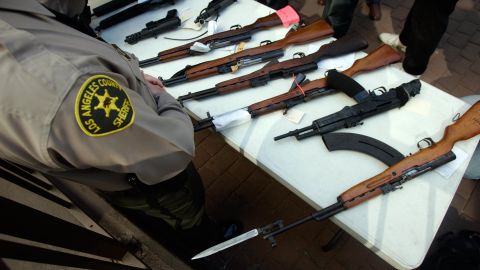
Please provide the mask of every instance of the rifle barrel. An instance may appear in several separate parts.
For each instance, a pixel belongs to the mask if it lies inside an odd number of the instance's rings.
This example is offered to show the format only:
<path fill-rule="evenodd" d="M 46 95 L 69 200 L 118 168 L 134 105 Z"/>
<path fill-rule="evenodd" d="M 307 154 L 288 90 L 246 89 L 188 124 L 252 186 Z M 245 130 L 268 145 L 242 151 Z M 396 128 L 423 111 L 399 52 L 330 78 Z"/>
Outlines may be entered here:
<path fill-rule="evenodd" d="M 212 96 L 219 95 L 219 92 L 217 87 L 213 87 L 208 89 L 197 92 L 191 93 L 191 92 L 185 95 L 180 96 L 176 99 L 181 103 L 182 103 L 187 100 L 194 99 L 201 99 Z"/>
<path fill-rule="evenodd" d="M 171 78 L 164 80 L 162 80 L 163 85 L 165 86 L 169 86 L 184 82 L 188 81 L 188 79 L 185 75 L 181 75 L 179 76 L 175 76 Z"/>
<path fill-rule="evenodd" d="M 317 221 L 321 221 L 326 219 L 346 209 L 343 204 L 342 202 L 338 202 L 310 215 L 296 221 L 280 228 L 277 230 L 269 233 L 263 236 L 264 239 L 268 239 L 292 228 L 302 224 L 313 219 Z"/>
<path fill-rule="evenodd" d="M 213 123 L 213 118 L 211 117 L 207 117 L 209 118 L 202 119 L 198 121 L 198 122 L 193 125 L 194 129 L 194 132 L 200 131 L 201 130 L 206 129 L 210 127 L 215 128 L 215 126 Z"/>
<path fill-rule="evenodd" d="M 300 135 L 300 133 L 304 132 L 308 130 L 313 129 L 313 125 L 312 125 L 299 129 L 294 130 L 278 136 L 274 137 L 274 141 L 278 141 L 278 140 L 292 136 L 294 136 L 296 137 Z"/>

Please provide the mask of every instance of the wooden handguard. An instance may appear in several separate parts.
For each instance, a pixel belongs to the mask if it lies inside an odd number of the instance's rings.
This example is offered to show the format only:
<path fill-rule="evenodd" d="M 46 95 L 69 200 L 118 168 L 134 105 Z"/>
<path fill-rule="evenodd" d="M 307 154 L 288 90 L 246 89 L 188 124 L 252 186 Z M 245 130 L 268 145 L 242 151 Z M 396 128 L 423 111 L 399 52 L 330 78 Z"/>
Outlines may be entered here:
<path fill-rule="evenodd" d="M 211 70 L 215 67 L 234 62 L 243 57 L 252 56 L 284 48 L 290 45 L 297 45 L 325 38 L 333 35 L 333 30 L 329 24 L 325 20 L 321 20 L 292 32 L 288 33 L 285 38 L 266 45 L 248 49 L 232 54 L 228 56 L 198 64 L 187 69 L 185 73 L 188 79 L 193 79 L 205 76 L 204 70 Z"/>
<path fill-rule="evenodd" d="M 380 187 L 399 177 L 407 170 L 424 164 L 436 159 L 446 154 L 452 150 L 454 144 L 458 141 L 466 140 L 480 134 L 480 102 L 476 102 L 459 120 L 447 127 L 441 140 L 429 147 L 421 150 L 390 167 L 381 173 L 354 186 L 343 193 L 337 199 L 342 202 L 346 208 L 350 208 L 378 195 L 382 194 Z"/>
<path fill-rule="evenodd" d="M 350 77 L 361 72 L 373 70 L 401 60 L 401 56 L 393 49 L 387 45 L 382 45 L 364 58 L 356 60 L 352 66 L 352 67 L 342 72 Z M 285 101 L 289 99 L 303 95 L 303 93 L 297 87 L 291 91 L 253 104 L 248 107 L 249 111 L 254 111 L 261 110 L 279 102 Z M 322 78 L 310 82 L 302 86 L 302 88 L 305 93 L 314 89 L 318 89 L 327 87 L 327 83 L 326 78 Z"/>

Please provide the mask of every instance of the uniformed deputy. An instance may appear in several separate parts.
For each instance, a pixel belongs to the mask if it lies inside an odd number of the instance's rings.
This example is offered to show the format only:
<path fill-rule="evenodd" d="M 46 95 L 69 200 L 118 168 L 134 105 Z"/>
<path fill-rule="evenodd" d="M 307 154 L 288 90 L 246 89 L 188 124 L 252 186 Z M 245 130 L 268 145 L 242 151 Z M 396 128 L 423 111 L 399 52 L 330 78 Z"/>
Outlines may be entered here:
<path fill-rule="evenodd" d="M 193 129 L 190 119 L 173 97 L 164 91 L 160 81 L 142 73 L 138 66 L 138 59 L 80 31 L 94 35 L 75 20 L 86 5 L 85 1 L 43 0 L 41 4 L 35 0 L 1 0 L 0 8 L 0 157 L 61 178 L 79 182 L 104 191 L 112 202 L 119 206 L 142 211 L 148 215 L 160 218 L 177 230 L 193 229 L 201 223 L 204 216 L 204 191 L 200 178 L 191 163 L 194 152 Z"/>

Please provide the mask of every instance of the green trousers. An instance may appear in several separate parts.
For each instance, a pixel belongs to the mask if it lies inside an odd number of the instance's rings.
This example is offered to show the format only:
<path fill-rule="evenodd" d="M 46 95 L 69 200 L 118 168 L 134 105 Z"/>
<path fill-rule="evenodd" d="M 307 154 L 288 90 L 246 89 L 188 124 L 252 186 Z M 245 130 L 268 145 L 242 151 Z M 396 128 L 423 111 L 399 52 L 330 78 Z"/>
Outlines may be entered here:
<path fill-rule="evenodd" d="M 203 185 L 200 176 L 191 162 L 183 172 L 173 178 L 152 186 L 148 186 L 140 182 L 132 183 L 132 189 L 124 191 L 102 193 L 111 203 L 119 207 L 142 212 L 146 215 L 161 219 L 171 226 L 174 230 L 187 230 L 199 225 L 204 217 L 205 209 L 205 194 Z"/>

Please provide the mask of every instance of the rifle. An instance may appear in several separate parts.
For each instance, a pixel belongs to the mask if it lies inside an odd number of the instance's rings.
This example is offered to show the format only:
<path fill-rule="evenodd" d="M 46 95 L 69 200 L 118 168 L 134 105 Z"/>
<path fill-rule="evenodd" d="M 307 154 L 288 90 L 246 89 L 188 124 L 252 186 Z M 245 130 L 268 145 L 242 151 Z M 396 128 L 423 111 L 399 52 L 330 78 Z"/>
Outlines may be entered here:
<path fill-rule="evenodd" d="M 130 4 L 134 2 L 136 2 L 136 0 L 113 0 L 97 7 L 92 10 L 93 15 L 94 15 L 98 17 L 106 14 L 113 11 L 121 8 Z"/>
<path fill-rule="evenodd" d="M 298 141 L 315 135 L 322 135 L 344 128 L 348 128 L 360 125 L 362 120 L 367 118 L 395 108 L 403 106 L 410 98 L 416 95 L 420 92 L 421 85 L 420 81 L 416 79 L 392 89 L 388 91 L 383 91 L 378 95 L 373 91 L 369 92 L 368 96 L 359 103 L 352 106 L 347 106 L 335 113 L 323 117 L 313 121 L 310 126 L 294 130 L 278 136 L 274 137 L 275 141 L 292 136 L 294 136 Z M 328 82 L 330 79 L 330 75 L 335 72 L 330 71 L 326 78 Z M 331 84 L 329 84 L 333 89 L 339 89 Z"/>
<path fill-rule="evenodd" d="M 101 21 L 100 21 L 99 25 L 95 28 L 96 32 L 102 30 L 141 14 L 159 7 L 167 3 L 175 4 L 175 0 L 149 0 L 144 2 L 136 4 L 109 17 Z"/>
<path fill-rule="evenodd" d="M 197 131 L 210 127 L 218 130 L 234 126 L 247 121 L 252 118 L 277 110 L 284 109 L 284 115 L 288 109 L 296 105 L 324 95 L 329 94 L 335 91 L 327 88 L 327 83 L 326 78 L 322 78 L 306 83 L 300 87 L 296 86 L 286 93 L 252 104 L 247 107 L 229 112 L 216 116 L 210 116 L 209 113 L 207 118 L 198 121 L 194 126 L 194 130 Z M 353 65 L 342 73 L 350 77 L 362 72 L 374 70 L 392 63 L 400 61 L 401 57 L 396 51 L 387 45 L 383 45 L 365 57 L 355 61 Z M 361 97 L 365 93 L 356 91 L 346 92 L 351 98 L 356 96 Z M 243 119 L 234 119 L 238 114 Z M 230 123 L 223 119 L 232 119 Z M 350 89 L 340 89 L 345 91 Z M 218 124 L 220 121 L 222 125 Z"/>
<path fill-rule="evenodd" d="M 362 38 L 346 36 L 323 46 L 316 52 L 309 55 L 280 62 L 275 61 L 266 65 L 264 68 L 243 76 L 219 83 L 214 87 L 201 91 L 177 97 L 180 103 L 186 100 L 192 99 L 199 100 L 208 97 L 218 95 L 223 95 L 250 87 L 254 87 L 266 85 L 269 81 L 277 78 L 286 77 L 319 69 L 318 68 L 318 62 L 327 58 L 333 57 L 365 49 L 369 44 Z"/>
<path fill-rule="evenodd" d="M 467 112 L 454 123 L 447 127 L 441 140 L 426 148 L 420 150 L 414 154 L 406 157 L 381 173 L 366 180 L 352 187 L 337 197 L 337 202 L 319 211 L 298 220 L 285 226 L 281 220 L 275 222 L 266 226 L 254 229 L 234 238 L 210 248 L 196 255 L 191 259 L 196 259 L 208 256 L 249 239 L 261 235 L 263 239 L 267 239 L 271 242 L 272 247 L 276 245 L 275 236 L 304 223 L 311 220 L 321 221 L 333 216 L 340 212 L 351 208 L 377 196 L 401 189 L 404 183 L 414 178 L 432 170 L 455 159 L 455 155 L 451 150 L 456 142 L 470 139 L 480 134 L 480 102 L 476 102 Z"/>
<path fill-rule="evenodd" d="M 160 78 L 165 86 L 168 86 L 211 76 L 216 74 L 231 73 L 234 66 L 240 68 L 244 66 L 248 66 L 273 59 L 283 56 L 285 47 L 292 45 L 302 44 L 327 37 L 333 35 L 333 29 L 325 20 L 321 20 L 304 27 L 288 33 L 285 38 L 274 42 L 265 41 L 258 47 L 248 49 L 232 54 L 228 56 L 205 62 L 195 65 L 186 67 L 173 75 L 170 79 L 164 80 Z"/>
<path fill-rule="evenodd" d="M 146 28 L 144 28 L 140 31 L 130 35 L 125 38 L 125 42 L 130 44 L 134 44 L 141 40 L 146 39 L 152 37 L 156 37 L 160 34 L 167 31 L 175 29 L 181 25 L 181 21 L 177 14 L 177 10 L 173 9 L 168 11 L 166 17 L 162 19 L 155 21 L 151 21 L 146 24 Z"/>
<path fill-rule="evenodd" d="M 244 41 L 250 40 L 253 34 L 253 33 L 276 26 L 282 25 L 282 21 L 276 12 L 269 15 L 258 19 L 253 23 L 248 25 L 243 28 L 239 25 L 232 26 L 230 30 L 211 35 L 190 43 L 163 51 L 159 52 L 157 56 L 152 58 L 146 59 L 139 62 L 140 67 L 145 67 L 153 65 L 187 57 L 205 54 L 206 52 L 194 50 L 191 49 L 195 42 L 201 43 L 207 46 L 211 50 L 228 46 Z"/>
<path fill-rule="evenodd" d="M 211 0 L 213 1 L 209 2 L 208 6 L 202 10 L 198 16 L 194 21 L 194 23 L 197 23 L 204 24 L 207 19 L 214 15 L 219 16 L 219 11 L 237 1 L 238 0 Z"/>

